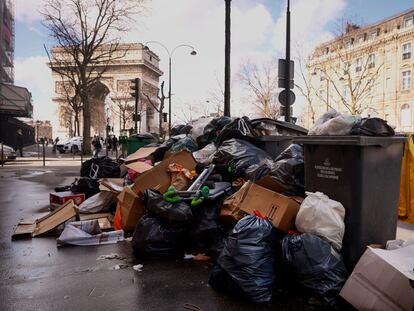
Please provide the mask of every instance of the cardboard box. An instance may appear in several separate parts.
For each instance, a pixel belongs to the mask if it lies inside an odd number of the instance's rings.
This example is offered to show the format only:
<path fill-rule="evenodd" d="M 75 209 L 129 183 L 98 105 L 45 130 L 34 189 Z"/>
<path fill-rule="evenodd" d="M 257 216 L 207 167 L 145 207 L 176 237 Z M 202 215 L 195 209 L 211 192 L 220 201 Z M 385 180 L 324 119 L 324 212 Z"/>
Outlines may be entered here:
<path fill-rule="evenodd" d="M 123 230 L 128 231 L 132 231 L 135 227 L 140 218 L 145 214 L 145 207 L 141 197 L 143 195 L 139 195 L 134 192 L 127 186 L 118 196 L 118 204 L 117 208 L 121 209 L 121 226 Z"/>
<path fill-rule="evenodd" d="M 70 191 L 65 191 L 63 192 L 52 192 L 49 197 L 50 205 L 54 207 L 57 207 L 71 200 L 73 200 L 75 205 L 79 205 L 83 202 L 85 201 L 85 194 L 76 194 Z"/>
<path fill-rule="evenodd" d="M 65 222 L 73 218 L 79 221 L 79 213 L 73 201 L 74 200 L 69 200 L 52 212 L 39 219 L 35 220 L 23 220 L 19 222 L 12 237 L 14 239 L 24 237 L 35 237 L 47 233 Z"/>
<path fill-rule="evenodd" d="M 155 189 L 163 193 L 165 192 L 170 185 L 171 181 L 171 177 L 167 167 L 172 163 L 176 163 L 181 165 L 185 168 L 191 170 L 195 170 L 196 162 L 191 153 L 185 150 L 174 154 L 170 157 L 162 161 L 162 162 L 151 169 L 143 173 L 137 177 L 133 186 L 133 191 L 138 194 L 141 193 L 147 189 Z"/>
<path fill-rule="evenodd" d="M 356 265 L 351 275 L 348 279 L 340 293 L 342 297 L 359 310 L 373 310 L 377 311 L 388 310 L 414 310 L 414 245 L 410 245 L 403 248 L 392 250 L 386 250 L 377 248 L 369 247 L 367 249 Z"/>
<path fill-rule="evenodd" d="M 240 211 L 249 214 L 254 214 L 254 210 L 258 210 L 263 216 L 268 218 L 276 228 L 286 232 L 295 227 L 295 218 L 301 205 L 293 199 L 253 183 L 250 182 L 249 188 L 245 194 L 240 206 Z"/>

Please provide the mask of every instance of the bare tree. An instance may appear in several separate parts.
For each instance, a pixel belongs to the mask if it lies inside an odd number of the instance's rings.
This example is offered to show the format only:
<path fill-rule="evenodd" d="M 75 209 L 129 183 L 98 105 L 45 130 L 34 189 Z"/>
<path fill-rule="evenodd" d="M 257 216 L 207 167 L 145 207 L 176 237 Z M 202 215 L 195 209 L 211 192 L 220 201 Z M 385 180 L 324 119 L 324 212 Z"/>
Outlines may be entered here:
<path fill-rule="evenodd" d="M 324 47 L 325 51 L 317 50 L 317 53 L 323 53 L 327 54 L 326 58 L 311 66 L 316 70 L 309 75 L 316 75 L 320 74 L 321 81 L 326 80 L 327 90 L 332 89 L 334 94 L 339 98 L 339 103 L 352 114 L 361 114 L 366 110 L 371 108 L 372 100 L 372 90 L 375 88 L 383 63 L 379 63 L 378 58 L 374 52 L 377 48 L 376 44 L 368 42 L 366 30 L 363 32 L 359 32 L 359 26 L 349 22 L 342 21 L 338 23 L 337 29 L 341 29 L 338 33 L 337 38 L 330 48 Z M 357 43 L 360 44 L 360 48 L 356 49 L 352 46 Z M 325 101 L 325 96 L 319 96 L 319 99 Z M 330 98 L 326 95 L 326 102 Z"/>
<path fill-rule="evenodd" d="M 56 91 L 65 100 L 60 106 L 61 110 L 66 112 L 66 114 L 70 113 L 70 121 L 72 124 L 72 115 L 74 119 L 73 122 L 73 136 L 80 136 L 80 115 L 82 111 L 82 103 L 80 99 L 76 89 L 71 82 L 67 81 L 62 77 L 62 81 L 59 83 Z M 67 118 L 62 118 L 63 124 L 67 124 Z"/>
<path fill-rule="evenodd" d="M 84 152 L 90 153 L 91 104 L 89 97 L 89 89 L 100 80 L 102 74 L 106 72 L 108 64 L 123 57 L 125 53 L 119 53 L 120 38 L 121 34 L 128 30 L 133 23 L 133 17 L 143 9 L 146 0 L 46 0 L 45 5 L 41 13 L 43 17 L 43 24 L 47 29 L 55 47 L 49 57 L 52 70 L 70 81 L 74 87 L 78 89 L 78 94 L 82 104 L 83 122 Z"/>
<path fill-rule="evenodd" d="M 207 103 L 211 103 L 214 107 L 214 113 L 218 116 L 222 116 L 224 113 L 224 88 L 223 83 L 216 74 L 215 76 L 216 82 L 216 87 L 212 90 L 209 93 L 209 97 Z"/>
<path fill-rule="evenodd" d="M 165 106 L 165 100 L 169 98 L 165 96 L 164 91 L 164 81 L 163 81 L 159 90 L 158 89 L 157 98 L 159 101 L 159 105 L 155 103 L 153 99 L 146 93 L 143 94 L 151 105 L 156 112 L 157 110 L 159 117 L 159 132 L 161 137 L 165 137 L 165 133 L 164 129 L 162 125 L 163 121 L 163 113 Z"/>
<path fill-rule="evenodd" d="M 134 112 L 134 104 L 131 99 L 131 97 L 129 93 L 122 93 L 117 96 L 118 97 L 113 97 L 112 100 L 114 104 L 112 107 L 112 111 L 115 116 L 117 116 L 120 120 L 120 129 L 125 130 L 130 124 L 130 120 L 131 122 Z"/>
<path fill-rule="evenodd" d="M 249 88 L 253 95 L 254 104 L 258 109 L 260 113 L 263 117 L 276 118 L 280 115 L 278 99 L 278 81 L 277 60 L 273 57 L 271 60 L 263 62 L 260 66 L 248 60 L 241 66 L 238 75 L 240 81 Z"/>

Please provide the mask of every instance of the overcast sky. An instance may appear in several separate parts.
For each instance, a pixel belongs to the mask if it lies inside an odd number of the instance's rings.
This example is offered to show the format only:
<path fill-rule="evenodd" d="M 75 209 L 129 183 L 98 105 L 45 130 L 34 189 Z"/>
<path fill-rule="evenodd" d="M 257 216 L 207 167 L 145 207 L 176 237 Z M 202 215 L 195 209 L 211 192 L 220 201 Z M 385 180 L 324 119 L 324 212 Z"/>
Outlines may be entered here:
<path fill-rule="evenodd" d="M 191 105 L 207 105 L 211 92 L 217 92 L 218 86 L 217 79 L 222 82 L 224 73 L 224 0 L 153 0 L 148 2 L 148 9 L 145 16 L 140 16 L 136 28 L 125 36 L 126 41 L 144 43 L 151 40 L 158 40 L 171 49 L 181 43 L 194 45 L 198 54 L 192 57 L 186 49 L 179 50 L 174 54 L 172 78 L 174 111 L 173 118 L 178 118 L 182 110 Z M 25 86 L 32 92 L 34 105 L 34 119 L 51 120 L 57 127 L 56 108 L 51 100 L 53 86 L 50 69 L 45 64 L 47 60 L 43 45 L 50 45 L 47 33 L 40 23 L 40 17 L 37 11 L 44 0 L 15 0 L 16 20 L 15 84 Z M 285 42 L 285 0 L 232 0 L 232 76 L 236 74 L 241 63 L 247 59 L 260 62 L 274 56 L 284 56 Z M 332 37 L 333 23 L 343 16 L 351 16 L 361 22 L 369 24 L 411 8 L 414 4 L 413 0 L 291 0 L 292 22 L 292 49 L 297 43 L 309 52 L 318 44 Z M 251 106 L 243 102 L 245 92 L 233 77 L 232 86 L 232 114 L 253 116 L 254 112 Z M 168 65 L 166 53 L 154 44 L 151 48 L 161 57 L 161 68 L 165 73 L 161 80 L 168 80 Z M 304 103 L 299 99 L 294 107 L 296 111 L 302 110 Z"/>

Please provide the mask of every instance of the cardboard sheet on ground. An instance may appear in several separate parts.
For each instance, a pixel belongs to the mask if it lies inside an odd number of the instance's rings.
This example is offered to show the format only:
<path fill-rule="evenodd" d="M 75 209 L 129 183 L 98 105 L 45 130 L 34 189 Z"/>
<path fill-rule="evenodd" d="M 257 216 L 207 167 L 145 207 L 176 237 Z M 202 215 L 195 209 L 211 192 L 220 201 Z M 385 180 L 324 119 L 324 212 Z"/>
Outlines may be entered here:
<path fill-rule="evenodd" d="M 109 244 L 113 244 L 124 240 L 124 235 L 123 230 L 112 231 L 108 232 L 102 232 L 100 228 L 98 220 L 89 220 L 87 221 L 81 221 L 69 223 L 64 230 L 57 240 L 58 246 L 66 245 L 91 246 L 96 245 Z"/>
<path fill-rule="evenodd" d="M 387 310 L 414 310 L 414 245 L 412 244 L 405 247 L 393 250 L 386 250 L 369 247 L 367 249 L 355 267 L 351 275 L 340 292 L 341 296 L 359 310 L 373 310 L 378 311 Z"/>
<path fill-rule="evenodd" d="M 58 208 L 52 212 L 39 219 L 35 220 L 23 220 L 18 224 L 12 237 L 14 239 L 20 237 L 35 237 L 46 233 L 50 231 L 72 218 L 75 217 L 79 220 L 79 213 L 72 199 L 62 205 Z"/>

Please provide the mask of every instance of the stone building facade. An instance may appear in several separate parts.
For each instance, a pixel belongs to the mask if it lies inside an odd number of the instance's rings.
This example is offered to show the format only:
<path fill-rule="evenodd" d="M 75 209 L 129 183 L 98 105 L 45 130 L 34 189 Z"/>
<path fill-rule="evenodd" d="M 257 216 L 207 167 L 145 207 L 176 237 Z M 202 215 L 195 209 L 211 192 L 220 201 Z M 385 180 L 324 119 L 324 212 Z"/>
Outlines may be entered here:
<path fill-rule="evenodd" d="M 159 57 L 141 43 L 130 43 L 126 44 L 120 44 L 117 52 L 122 57 L 117 57 L 109 63 L 106 70 L 91 91 L 91 105 L 92 109 L 91 120 L 91 134 L 104 136 L 108 124 L 111 128 L 110 132 L 118 136 L 123 129 L 129 129 L 134 127 L 133 116 L 135 101 L 130 94 L 132 91 L 130 87 L 132 79 L 139 78 L 141 82 L 141 93 L 147 94 L 157 102 L 159 79 L 163 73 L 159 68 Z M 52 70 L 54 85 L 54 95 L 52 99 L 57 105 L 57 110 L 60 122 L 60 127 L 58 131 L 60 136 L 72 136 L 74 132 L 74 115 L 67 107 L 67 93 L 70 93 L 67 81 L 60 75 Z M 157 114 L 145 96 L 141 95 L 138 110 L 141 120 L 138 124 L 138 132 L 158 132 L 158 123 Z M 63 52 L 58 48 L 52 48 L 52 60 L 60 58 L 59 53 Z M 80 115 L 80 135 L 82 135 L 82 119 Z M 56 63 L 51 62 L 50 67 L 56 66 Z"/>
<path fill-rule="evenodd" d="M 365 27 L 348 24 L 343 34 L 317 47 L 307 62 L 308 80 L 311 90 L 308 100 L 307 126 L 311 126 L 318 117 L 330 108 L 343 112 L 359 114 L 372 117 L 377 116 L 386 120 L 400 132 L 414 132 L 414 86 L 412 77 L 414 73 L 414 8 L 402 13 Z"/>

